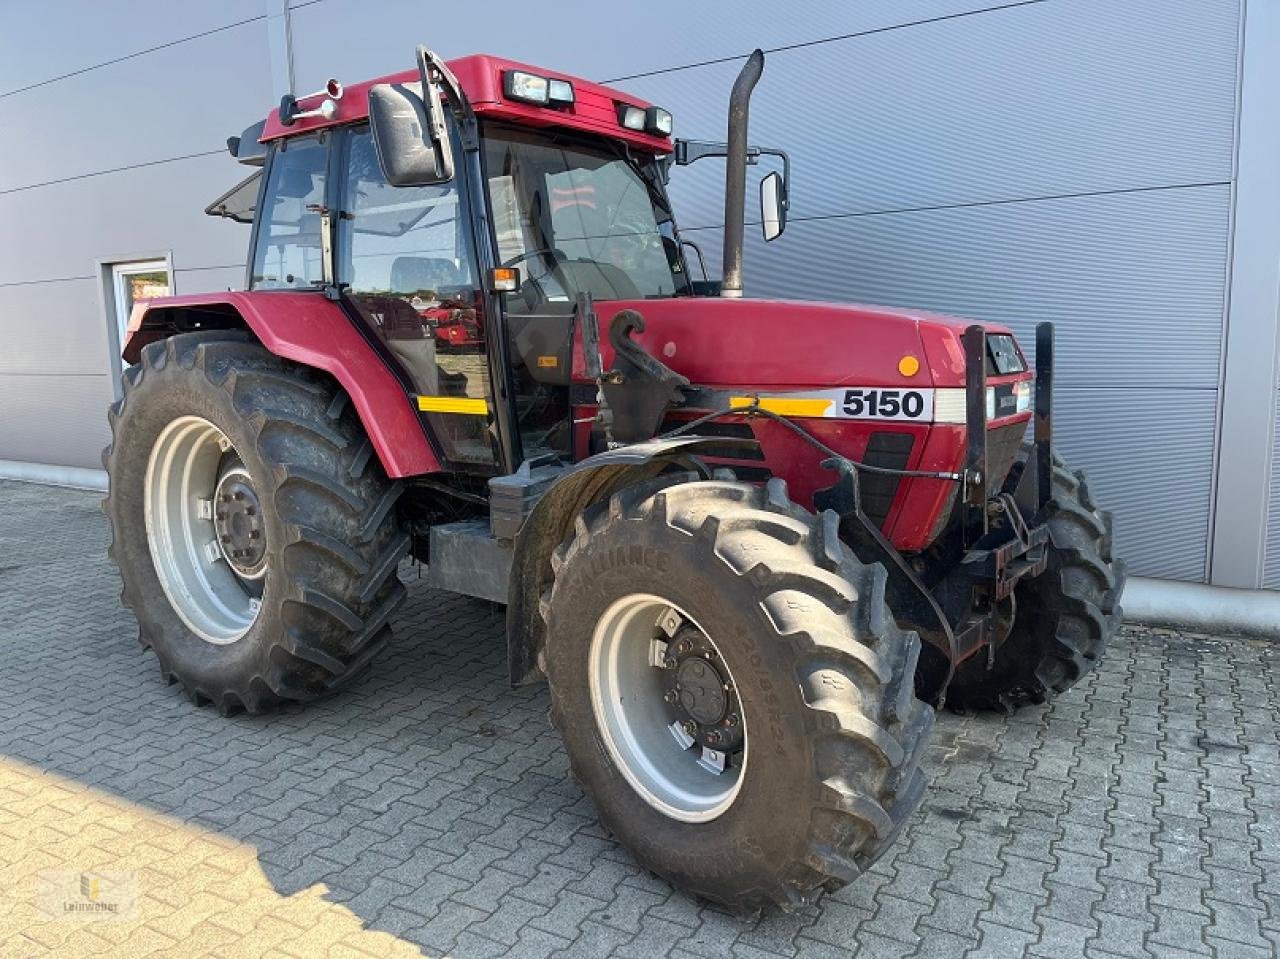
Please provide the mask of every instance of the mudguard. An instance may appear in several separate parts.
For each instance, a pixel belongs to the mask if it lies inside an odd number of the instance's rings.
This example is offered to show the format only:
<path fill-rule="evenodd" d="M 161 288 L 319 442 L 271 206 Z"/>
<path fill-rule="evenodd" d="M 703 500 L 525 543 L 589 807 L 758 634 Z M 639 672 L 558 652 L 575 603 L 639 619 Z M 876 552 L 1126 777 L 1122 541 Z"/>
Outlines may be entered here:
<path fill-rule="evenodd" d="M 573 530 L 576 518 L 590 505 L 605 499 L 620 489 L 655 476 L 671 468 L 690 470 L 709 480 L 712 472 L 695 457 L 699 451 L 711 446 L 722 450 L 727 446 L 755 447 L 755 440 L 724 437 L 702 437 L 690 435 L 622 446 L 590 457 L 568 467 L 539 500 L 516 535 L 507 604 L 507 630 L 510 678 L 513 687 L 542 679 L 538 658 L 545 641 L 545 626 L 539 606 L 542 595 L 552 582 L 551 554 Z"/>
<path fill-rule="evenodd" d="M 178 332 L 245 325 L 272 354 L 331 373 L 350 397 L 387 476 L 398 478 L 437 472 L 442 468 L 403 386 L 337 303 L 313 292 L 263 291 L 172 296 L 143 302 L 134 307 L 122 355 L 127 362 L 136 363 L 143 346 Z"/>

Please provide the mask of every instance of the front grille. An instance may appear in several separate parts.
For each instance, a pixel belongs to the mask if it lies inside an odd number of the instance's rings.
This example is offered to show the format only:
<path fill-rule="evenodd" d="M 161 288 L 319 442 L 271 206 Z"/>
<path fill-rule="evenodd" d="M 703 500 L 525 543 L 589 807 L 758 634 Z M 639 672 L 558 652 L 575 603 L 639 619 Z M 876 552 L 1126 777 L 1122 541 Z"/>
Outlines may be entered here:
<path fill-rule="evenodd" d="M 902 477 L 864 471 L 858 476 L 862 510 L 874 524 L 882 528 L 898 489 Z M 871 466 L 899 470 L 906 469 L 915 440 L 910 433 L 874 432 L 869 441 L 862 462 Z"/>
<path fill-rule="evenodd" d="M 1019 454 L 1027 429 L 1026 422 L 1018 422 L 987 430 L 987 465 L 989 480 L 988 487 L 990 495 L 998 492 Z"/>

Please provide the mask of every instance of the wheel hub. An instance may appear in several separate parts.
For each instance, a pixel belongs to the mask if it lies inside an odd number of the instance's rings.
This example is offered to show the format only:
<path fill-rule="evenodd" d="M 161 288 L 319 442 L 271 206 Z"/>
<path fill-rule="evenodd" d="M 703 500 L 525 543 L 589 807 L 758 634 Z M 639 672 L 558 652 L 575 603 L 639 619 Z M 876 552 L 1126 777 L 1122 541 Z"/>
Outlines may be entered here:
<path fill-rule="evenodd" d="M 726 754 L 740 750 L 743 744 L 741 709 L 736 690 L 728 677 L 723 661 L 708 638 L 694 626 L 686 624 L 680 628 L 669 644 L 666 653 L 666 700 L 671 706 L 684 733 L 699 745 Z"/>
<path fill-rule="evenodd" d="M 224 469 L 215 490 L 213 519 L 219 551 L 236 574 L 246 579 L 258 579 L 266 572 L 266 545 L 261 504 L 246 468 L 236 459 Z"/>
<path fill-rule="evenodd" d="M 680 663 L 676 675 L 676 685 L 679 692 L 678 704 L 696 723 L 713 726 L 723 718 L 727 702 L 722 679 L 711 664 L 700 657 L 690 656 Z"/>
<path fill-rule="evenodd" d="M 665 815 L 680 822 L 707 822 L 719 816 L 733 804 L 743 783 L 750 752 L 746 717 L 739 702 L 731 669 L 713 640 L 685 610 L 665 599 L 646 593 L 635 593 L 618 598 L 601 614 L 593 633 L 588 664 L 589 690 L 600 737 L 619 772 L 645 801 Z"/>

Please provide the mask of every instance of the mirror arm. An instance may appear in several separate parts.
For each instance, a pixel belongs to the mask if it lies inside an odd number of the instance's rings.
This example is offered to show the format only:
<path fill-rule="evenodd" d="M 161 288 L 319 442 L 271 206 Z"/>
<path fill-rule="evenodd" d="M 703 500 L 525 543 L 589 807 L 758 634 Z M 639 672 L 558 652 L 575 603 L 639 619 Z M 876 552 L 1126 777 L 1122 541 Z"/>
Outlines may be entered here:
<path fill-rule="evenodd" d="M 788 153 L 780 149 L 753 147 L 749 149 L 749 162 L 755 162 L 760 155 L 774 156 L 780 158 L 782 162 L 782 174 L 784 187 L 789 188 L 785 191 L 789 193 L 790 171 L 790 159 Z M 750 151 L 754 151 L 755 159 L 750 159 L 751 155 Z"/>
<path fill-rule="evenodd" d="M 700 141 L 677 138 L 675 142 L 674 163 L 683 167 L 706 157 L 724 157 L 728 155 L 728 145 L 722 142 Z M 747 150 L 747 164 L 752 165 L 758 162 L 759 155 L 763 152 L 777 152 L 749 146 Z"/>
<path fill-rule="evenodd" d="M 459 82 L 444 60 L 423 45 L 419 45 L 416 50 L 420 77 L 424 93 L 431 101 L 427 106 L 435 128 L 438 116 L 438 137 L 433 130 L 433 138 L 439 143 L 441 137 L 447 137 L 442 109 L 438 97 L 430 96 L 427 92 L 438 86 L 445 94 L 458 122 L 459 134 L 465 151 L 474 152 L 479 150 L 479 134 L 474 111 Z"/>

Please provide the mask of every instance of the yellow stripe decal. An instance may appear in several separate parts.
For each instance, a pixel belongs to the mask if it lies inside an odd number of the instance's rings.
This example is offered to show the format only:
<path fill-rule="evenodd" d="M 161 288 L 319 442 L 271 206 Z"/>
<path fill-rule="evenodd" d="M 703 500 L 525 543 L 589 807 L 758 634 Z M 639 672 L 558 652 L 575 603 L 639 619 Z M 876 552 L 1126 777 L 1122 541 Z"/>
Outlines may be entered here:
<path fill-rule="evenodd" d="M 825 417 L 832 404 L 833 400 L 820 398 L 781 398 L 759 397 L 758 401 L 761 408 L 780 415 L 804 417 Z M 730 398 L 730 408 L 740 408 L 755 405 L 757 398 L 749 396 L 734 396 Z"/>
<path fill-rule="evenodd" d="M 487 415 L 489 411 L 487 401 L 482 398 L 472 398 L 437 396 L 425 396 L 419 395 L 417 401 L 419 410 L 425 412 L 482 415 Z"/>

